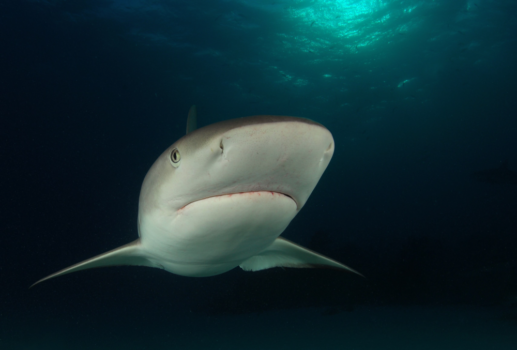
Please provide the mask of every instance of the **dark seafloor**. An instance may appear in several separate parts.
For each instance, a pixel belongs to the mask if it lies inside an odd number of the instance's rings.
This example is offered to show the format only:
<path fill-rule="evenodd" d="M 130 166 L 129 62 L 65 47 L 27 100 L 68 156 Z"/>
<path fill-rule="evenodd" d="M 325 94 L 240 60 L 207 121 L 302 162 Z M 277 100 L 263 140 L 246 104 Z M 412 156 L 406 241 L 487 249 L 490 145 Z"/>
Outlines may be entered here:
<path fill-rule="evenodd" d="M 434 1 L 226 0 L 186 1 L 162 0 L 0 0 L 0 238 L 0 349 L 7 349 L 470 349 L 517 349 L 517 2 L 512 0 Z M 213 278 L 187 278 L 144 267 L 118 267 L 90 270 L 61 277 L 28 289 L 33 282 L 66 266 L 134 240 L 139 189 L 146 172 L 158 155 L 184 133 L 188 108 L 196 103 L 200 125 L 255 114 L 295 115 L 316 120 L 330 129 L 337 144 L 333 159 L 305 207 L 284 233 L 285 237 L 345 263 L 364 274 L 366 279 L 332 270 L 278 268 L 252 273 L 236 269 Z"/>

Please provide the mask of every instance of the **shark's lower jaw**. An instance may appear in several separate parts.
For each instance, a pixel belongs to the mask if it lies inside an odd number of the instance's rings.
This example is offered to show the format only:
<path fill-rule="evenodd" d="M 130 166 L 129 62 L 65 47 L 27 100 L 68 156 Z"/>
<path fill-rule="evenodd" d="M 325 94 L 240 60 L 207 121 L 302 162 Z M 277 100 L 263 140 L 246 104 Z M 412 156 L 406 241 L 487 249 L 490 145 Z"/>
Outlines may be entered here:
<path fill-rule="evenodd" d="M 297 213 L 297 204 L 291 197 L 275 192 L 258 191 L 222 195 L 211 197 L 191 203 L 179 210 L 169 228 L 164 227 L 154 228 L 150 226 L 146 227 L 146 220 L 142 222 L 142 244 L 147 251 L 153 251 L 153 260 L 167 271 L 180 275 L 198 277 L 215 275 L 223 273 L 237 266 L 244 261 L 268 248 L 278 236 L 282 233 Z"/>

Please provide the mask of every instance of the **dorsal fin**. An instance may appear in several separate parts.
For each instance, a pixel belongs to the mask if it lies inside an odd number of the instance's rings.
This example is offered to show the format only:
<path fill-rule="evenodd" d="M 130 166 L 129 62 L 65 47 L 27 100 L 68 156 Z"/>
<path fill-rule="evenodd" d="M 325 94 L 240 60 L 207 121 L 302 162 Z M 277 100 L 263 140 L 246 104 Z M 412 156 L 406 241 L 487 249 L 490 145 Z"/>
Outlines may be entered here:
<path fill-rule="evenodd" d="M 192 105 L 189 111 L 187 121 L 186 134 L 187 134 L 197 129 L 197 110 L 195 105 Z"/>

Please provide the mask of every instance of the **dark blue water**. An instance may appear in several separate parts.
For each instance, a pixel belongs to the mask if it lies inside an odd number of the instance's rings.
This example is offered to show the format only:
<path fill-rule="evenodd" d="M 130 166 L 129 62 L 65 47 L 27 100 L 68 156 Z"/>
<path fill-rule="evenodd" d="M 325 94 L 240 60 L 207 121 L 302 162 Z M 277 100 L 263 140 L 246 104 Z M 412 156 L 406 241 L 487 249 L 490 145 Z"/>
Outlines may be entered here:
<path fill-rule="evenodd" d="M 0 160 L 1 164 L 0 317 L 0 349 L 517 349 L 517 4 L 512 0 L 367 1 L 239 0 L 218 1 L 128 0 L 4 0 L 0 2 Z M 367 279 L 333 270 L 276 268 L 257 272 L 232 271 L 215 277 L 188 278 L 145 267 L 116 267 L 90 270 L 60 277 L 28 289 L 37 280 L 60 269 L 136 239 L 138 198 L 143 177 L 160 153 L 185 133 L 187 111 L 196 103 L 200 126 L 228 119 L 259 114 L 290 115 L 313 119 L 331 130 L 336 146 L 334 157 L 306 205 L 282 236 L 344 263 L 363 273 Z"/>

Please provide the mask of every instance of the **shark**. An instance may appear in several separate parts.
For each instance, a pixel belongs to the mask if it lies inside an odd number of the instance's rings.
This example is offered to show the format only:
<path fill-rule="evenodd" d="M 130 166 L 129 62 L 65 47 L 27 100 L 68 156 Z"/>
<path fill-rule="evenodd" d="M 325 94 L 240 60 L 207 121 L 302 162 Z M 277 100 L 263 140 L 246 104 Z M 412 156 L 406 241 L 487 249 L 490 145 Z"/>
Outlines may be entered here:
<path fill-rule="evenodd" d="M 332 135 L 324 126 L 311 120 L 297 117 L 262 115 L 228 120 L 197 128 L 197 110 L 193 105 L 188 113 L 186 134 L 164 151 L 150 168 L 142 183 L 138 209 L 138 238 L 134 241 L 61 270 L 39 280 L 30 287 L 49 279 L 86 269 L 109 266 L 131 265 L 158 268 L 177 275 L 196 277 L 214 276 L 238 267 L 246 271 L 257 271 L 277 267 L 302 268 L 327 267 L 362 275 L 353 269 L 335 260 L 305 248 L 280 236 L 304 206 L 331 160 L 335 145 Z"/>
<path fill-rule="evenodd" d="M 472 174 L 473 178 L 479 181 L 494 184 L 508 184 L 517 185 L 517 173 L 509 169 L 508 165 L 508 161 L 503 161 L 499 167 L 480 171 L 475 172 Z"/>

